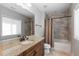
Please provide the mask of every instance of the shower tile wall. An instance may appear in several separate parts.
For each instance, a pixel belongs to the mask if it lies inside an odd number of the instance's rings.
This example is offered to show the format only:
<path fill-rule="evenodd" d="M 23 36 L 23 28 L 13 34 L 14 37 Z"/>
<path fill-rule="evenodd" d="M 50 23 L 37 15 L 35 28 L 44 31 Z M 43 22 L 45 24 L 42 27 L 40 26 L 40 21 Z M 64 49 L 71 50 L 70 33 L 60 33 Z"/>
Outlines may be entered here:
<path fill-rule="evenodd" d="M 53 26 L 54 24 L 54 38 L 57 39 L 67 39 L 68 38 L 67 34 L 68 36 L 68 21 L 67 20 L 69 19 L 65 18 L 60 18 L 62 19 L 54 19 L 53 22 L 54 20 Z"/>

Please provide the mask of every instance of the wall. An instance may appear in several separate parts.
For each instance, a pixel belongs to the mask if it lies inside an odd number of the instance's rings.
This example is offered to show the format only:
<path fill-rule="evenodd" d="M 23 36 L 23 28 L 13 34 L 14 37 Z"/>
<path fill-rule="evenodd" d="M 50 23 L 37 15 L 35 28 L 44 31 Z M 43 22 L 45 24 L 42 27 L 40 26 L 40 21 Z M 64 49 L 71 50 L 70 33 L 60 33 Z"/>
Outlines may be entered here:
<path fill-rule="evenodd" d="M 69 31 L 71 31 L 69 30 L 71 28 L 69 27 L 69 22 L 71 17 L 61 18 L 61 19 L 54 19 L 54 24 L 53 25 L 54 25 L 54 27 L 53 30 L 55 30 L 53 31 L 54 32 L 54 35 L 53 35 L 55 37 L 55 39 L 67 39 L 67 40 L 70 40 L 69 35 L 68 35 L 70 32 Z M 66 12 L 59 12 L 58 13 L 56 12 L 50 15 L 50 16 L 48 15 L 48 18 L 47 19 L 49 19 L 49 18 L 55 18 L 56 17 L 57 18 L 57 17 L 63 17 L 63 16 L 71 16 L 68 9 Z M 54 32 L 55 31 L 55 32 Z"/>
<path fill-rule="evenodd" d="M 31 9 L 29 6 L 27 9 L 29 11 L 33 13 L 34 15 L 34 33 L 36 36 L 40 36 L 40 37 L 44 36 L 44 23 L 45 17 L 45 13 L 39 10 L 36 6 L 32 4 L 32 5 Z"/>
<path fill-rule="evenodd" d="M 71 20 L 71 35 L 72 33 L 71 38 L 71 49 L 73 50 L 71 50 L 73 54 L 74 55 L 78 55 L 79 57 L 79 39 L 78 41 L 79 38 L 74 38 L 74 31 L 75 33 L 74 28 L 74 19 L 75 21 L 74 16 L 74 10 L 77 8 L 79 8 L 79 4 L 73 4 L 71 10 L 72 17 Z"/>
<path fill-rule="evenodd" d="M 63 41 L 63 39 L 67 40 L 68 38 L 68 19 L 66 18 L 63 18 L 59 19 L 53 19 L 54 21 L 53 20 L 54 28 L 54 38 L 57 39 L 62 39 Z"/>
<path fill-rule="evenodd" d="M 44 20 L 45 16 L 44 13 L 38 14 L 39 13 L 35 14 L 35 35 L 38 36 L 42 36 L 40 37 L 44 36 Z"/>
<path fill-rule="evenodd" d="M 22 20 L 22 26 L 21 24 L 22 28 L 21 30 L 23 35 L 27 33 L 25 33 L 25 28 L 28 28 L 28 25 L 25 25 L 25 21 L 30 19 L 28 19 L 28 18 L 16 12 L 6 8 L 7 7 L 0 6 L 0 40 L 3 39 L 5 39 L 6 37 L 6 39 L 14 37 L 16 37 L 16 35 L 13 36 L 1 37 L 1 28 L 2 30 L 1 25 L 1 17 L 5 16 L 3 17 L 9 17 L 13 19 Z M 27 30 L 26 29 L 26 31 L 27 31 Z M 29 31 L 28 30 L 28 32 L 29 32 Z"/>

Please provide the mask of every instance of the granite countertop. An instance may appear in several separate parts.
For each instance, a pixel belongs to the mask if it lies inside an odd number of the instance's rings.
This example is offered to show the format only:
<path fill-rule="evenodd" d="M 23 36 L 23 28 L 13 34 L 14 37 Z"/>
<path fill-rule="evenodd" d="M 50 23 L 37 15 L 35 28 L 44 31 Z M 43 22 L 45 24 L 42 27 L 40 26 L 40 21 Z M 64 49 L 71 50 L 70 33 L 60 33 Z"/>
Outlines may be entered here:
<path fill-rule="evenodd" d="M 41 37 L 33 36 L 29 36 L 30 40 L 34 41 L 32 42 L 34 43 L 26 44 L 21 44 L 20 40 L 19 42 L 19 37 L 17 38 L 10 39 L 8 40 L 0 41 L 0 56 L 16 56 L 28 49 L 33 46 L 45 38 Z"/>

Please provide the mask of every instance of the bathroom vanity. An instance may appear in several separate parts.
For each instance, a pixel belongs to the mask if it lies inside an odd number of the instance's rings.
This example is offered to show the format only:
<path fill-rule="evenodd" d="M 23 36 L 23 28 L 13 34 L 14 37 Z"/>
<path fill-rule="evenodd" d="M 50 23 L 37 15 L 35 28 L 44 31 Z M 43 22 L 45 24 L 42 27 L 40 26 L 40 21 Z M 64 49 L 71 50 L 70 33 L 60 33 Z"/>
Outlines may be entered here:
<path fill-rule="evenodd" d="M 41 40 L 41 41 L 37 43 L 33 46 L 19 54 L 19 56 L 43 56 L 44 54 L 44 40 Z"/>
<path fill-rule="evenodd" d="M 0 56 L 43 56 L 44 54 L 44 38 L 42 37 L 30 36 L 30 40 L 28 40 L 20 42 L 19 39 L 20 38 L 9 39 L 1 42 L 0 40 Z"/>

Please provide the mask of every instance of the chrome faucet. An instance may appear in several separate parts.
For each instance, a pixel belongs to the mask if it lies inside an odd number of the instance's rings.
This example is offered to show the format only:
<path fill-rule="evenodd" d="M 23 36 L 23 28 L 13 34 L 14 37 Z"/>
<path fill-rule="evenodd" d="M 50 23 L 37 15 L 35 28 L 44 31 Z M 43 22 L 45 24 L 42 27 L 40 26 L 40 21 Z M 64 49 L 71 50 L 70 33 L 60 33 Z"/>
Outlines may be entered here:
<path fill-rule="evenodd" d="M 25 36 L 25 40 L 28 40 L 29 39 L 28 36 Z"/>
<path fill-rule="evenodd" d="M 20 41 L 24 41 L 29 39 L 28 36 L 24 35 L 22 37 L 21 35 Z"/>

